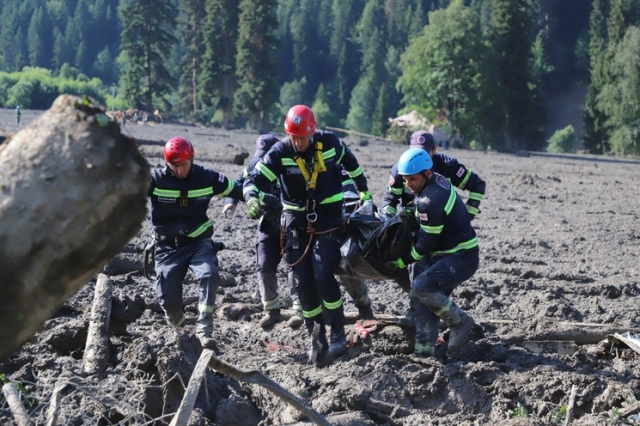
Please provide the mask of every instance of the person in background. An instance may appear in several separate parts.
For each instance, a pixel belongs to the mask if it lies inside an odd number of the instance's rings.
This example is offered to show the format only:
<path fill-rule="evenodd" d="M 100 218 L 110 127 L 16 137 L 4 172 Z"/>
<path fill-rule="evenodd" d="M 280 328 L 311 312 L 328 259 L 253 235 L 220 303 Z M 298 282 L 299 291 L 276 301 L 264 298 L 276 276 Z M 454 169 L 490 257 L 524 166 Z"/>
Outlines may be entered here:
<path fill-rule="evenodd" d="M 280 224 L 281 205 L 280 201 L 280 189 L 277 181 L 270 184 L 264 193 L 262 201 L 265 206 L 265 212 L 260 218 L 258 226 L 258 237 L 256 247 L 256 259 L 259 290 L 263 307 L 265 314 L 260 322 L 260 326 L 265 328 L 281 321 L 281 305 L 278 293 L 277 268 L 281 257 Z M 279 139 L 271 134 L 263 134 L 256 139 L 256 150 L 248 165 L 234 182 L 241 188 L 246 178 L 254 169 L 256 165 Z M 228 197 L 223 208 L 225 216 L 232 215 L 235 211 L 238 201 Z M 294 297 L 294 305 L 298 299 Z"/>
<path fill-rule="evenodd" d="M 189 269 L 193 272 L 200 287 L 198 306 L 199 315 L 196 324 L 196 334 L 203 347 L 215 349 L 215 342 L 211 339 L 213 327 L 213 314 L 216 294 L 220 280 L 217 255 L 218 245 L 211 238 L 213 234 L 212 221 L 206 216 L 211 197 L 216 196 L 242 199 L 242 189 L 224 175 L 213 170 L 194 164 L 194 149 L 190 141 L 182 137 L 173 137 L 167 141 L 164 147 L 165 168 L 153 170 L 150 185 L 147 193 L 151 203 L 151 220 L 156 239 L 155 258 L 156 281 L 155 288 L 161 306 L 170 325 L 180 327 L 185 321 L 183 310 L 182 283 Z"/>
<path fill-rule="evenodd" d="M 317 354 L 325 354 L 332 358 L 342 355 L 347 349 L 343 303 L 340 287 L 333 273 L 341 258 L 339 235 L 342 225 L 343 200 L 341 170 L 342 164 L 354 180 L 362 200 L 371 199 L 366 179 L 355 156 L 337 136 L 330 132 L 316 129 L 316 122 L 312 110 L 304 105 L 295 105 L 289 109 L 284 122 L 284 130 L 288 136 L 271 148 L 245 180 L 243 190 L 249 217 L 258 219 L 263 213 L 262 196 L 274 182 L 279 181 L 284 212 L 282 222 L 286 229 L 285 262 L 291 267 L 308 332 L 312 339 L 311 360 L 315 361 Z M 330 325 L 330 344 L 326 338 L 325 321 Z"/>
<path fill-rule="evenodd" d="M 477 174 L 470 170 L 456 159 L 448 156 L 437 151 L 436 142 L 432 134 L 424 130 L 418 130 L 410 136 L 410 148 L 419 148 L 425 150 L 429 155 L 433 163 L 432 171 L 441 175 L 448 179 L 456 187 L 469 193 L 465 205 L 470 219 L 473 220 L 480 211 L 479 207 L 486 190 L 486 182 Z M 398 162 L 392 166 L 388 184 L 380 214 L 384 216 L 392 216 L 406 209 L 413 209 L 414 195 L 398 172 Z M 412 270 L 418 266 L 411 266 L 396 282 L 405 292 L 409 293 L 413 277 L 418 275 L 419 271 Z M 407 315 L 399 320 L 399 326 L 414 328 L 416 299 L 412 298 Z"/>
<path fill-rule="evenodd" d="M 414 354 L 422 356 L 434 356 L 439 331 L 439 323 L 441 319 L 450 330 L 448 349 L 451 353 L 459 350 L 469 341 L 469 334 L 474 324 L 473 319 L 453 302 L 450 296 L 455 288 L 473 276 L 479 265 L 479 251 L 476 233 L 471 224 L 471 219 L 463 202 L 450 181 L 443 176 L 433 171 L 433 161 L 425 150 L 418 148 L 411 148 L 400 156 L 397 169 L 404 180 L 408 189 L 415 195 L 415 214 L 420 226 L 419 233 L 410 252 L 395 260 L 388 262 L 388 268 L 404 269 L 409 265 L 415 263 L 420 264 L 420 273 L 411 281 L 411 295 L 418 299 L 415 316 L 415 345 Z"/>
<path fill-rule="evenodd" d="M 21 111 L 19 106 L 16 106 L 16 115 L 17 125 L 20 126 L 21 115 Z"/>

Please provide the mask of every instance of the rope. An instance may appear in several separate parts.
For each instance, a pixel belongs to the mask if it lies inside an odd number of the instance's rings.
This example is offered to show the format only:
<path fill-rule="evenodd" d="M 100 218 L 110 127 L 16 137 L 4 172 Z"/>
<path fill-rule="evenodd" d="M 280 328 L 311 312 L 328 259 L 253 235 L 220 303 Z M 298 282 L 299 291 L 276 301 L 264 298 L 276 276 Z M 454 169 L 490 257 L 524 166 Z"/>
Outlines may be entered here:
<path fill-rule="evenodd" d="M 300 263 L 307 254 L 313 241 L 315 235 L 321 235 L 329 233 L 337 230 L 341 227 L 336 227 L 323 231 L 317 231 L 312 227 L 312 222 L 308 222 L 306 232 L 310 235 L 309 240 L 302 254 L 299 259 L 292 263 L 287 263 L 285 254 L 286 238 L 286 228 L 281 227 L 281 256 L 283 261 L 288 267 L 292 268 Z"/>

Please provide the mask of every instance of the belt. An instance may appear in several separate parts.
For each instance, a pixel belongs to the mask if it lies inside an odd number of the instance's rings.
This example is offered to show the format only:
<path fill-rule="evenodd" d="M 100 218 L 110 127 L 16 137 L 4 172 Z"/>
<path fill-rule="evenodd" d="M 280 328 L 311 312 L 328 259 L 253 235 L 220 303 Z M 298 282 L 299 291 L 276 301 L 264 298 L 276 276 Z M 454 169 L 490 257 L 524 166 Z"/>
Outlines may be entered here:
<path fill-rule="evenodd" d="M 157 233 L 156 237 L 159 244 L 172 247 L 174 248 L 178 248 L 186 246 L 192 244 L 205 238 L 206 237 L 200 236 L 194 238 L 188 237 L 170 237 L 158 234 Z"/>

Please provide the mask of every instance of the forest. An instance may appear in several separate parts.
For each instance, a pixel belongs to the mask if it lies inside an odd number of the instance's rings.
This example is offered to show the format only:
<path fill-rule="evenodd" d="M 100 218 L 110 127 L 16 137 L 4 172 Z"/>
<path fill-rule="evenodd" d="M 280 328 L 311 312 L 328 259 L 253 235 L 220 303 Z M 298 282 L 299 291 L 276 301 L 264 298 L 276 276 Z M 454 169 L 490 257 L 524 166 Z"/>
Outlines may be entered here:
<path fill-rule="evenodd" d="M 0 106 L 46 109 L 60 92 L 94 97 L 110 109 L 159 110 L 164 117 L 229 128 L 245 128 L 261 132 L 280 131 L 283 113 L 292 105 L 302 103 L 314 108 L 320 127 L 338 128 L 403 141 L 412 129 L 394 125 L 390 118 L 412 111 L 450 136 L 453 142 L 464 148 L 510 152 L 522 150 L 628 155 L 640 155 L 640 84 L 640 0 L 161 0 L 0 0 Z M 580 133 L 569 124 L 547 139 L 543 130 L 549 118 L 549 101 L 577 84 L 585 90 Z"/>

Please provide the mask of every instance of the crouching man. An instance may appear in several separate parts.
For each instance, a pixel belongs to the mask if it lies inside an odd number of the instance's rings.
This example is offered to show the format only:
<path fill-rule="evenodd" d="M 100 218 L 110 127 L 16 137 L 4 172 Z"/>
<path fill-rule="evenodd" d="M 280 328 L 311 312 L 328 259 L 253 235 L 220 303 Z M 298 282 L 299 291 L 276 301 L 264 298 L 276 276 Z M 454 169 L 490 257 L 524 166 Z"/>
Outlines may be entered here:
<path fill-rule="evenodd" d="M 475 231 L 471 225 L 470 218 L 464 203 L 448 180 L 443 176 L 432 171 L 433 163 L 428 153 L 422 149 L 412 148 L 403 153 L 398 164 L 398 171 L 415 197 L 415 213 L 420 225 L 418 236 L 410 252 L 403 257 L 389 263 L 388 267 L 403 269 L 408 265 L 416 262 L 420 272 L 411 282 L 411 294 L 418 298 L 415 322 L 416 327 L 415 354 L 421 356 L 434 356 L 440 320 L 451 329 L 447 348 L 451 352 L 461 349 L 469 340 L 469 334 L 474 324 L 473 319 L 456 305 L 450 297 L 455 288 L 473 276 L 479 265 L 479 250 Z"/>

